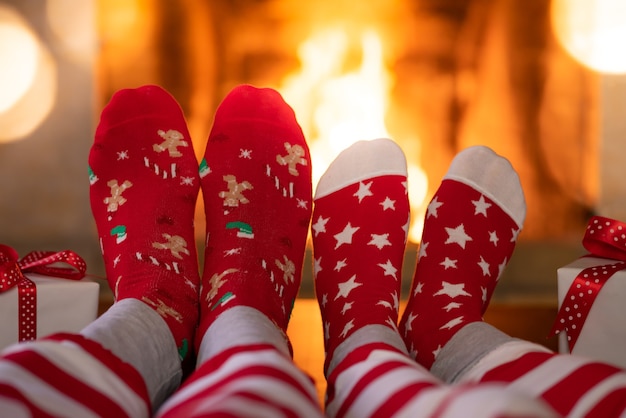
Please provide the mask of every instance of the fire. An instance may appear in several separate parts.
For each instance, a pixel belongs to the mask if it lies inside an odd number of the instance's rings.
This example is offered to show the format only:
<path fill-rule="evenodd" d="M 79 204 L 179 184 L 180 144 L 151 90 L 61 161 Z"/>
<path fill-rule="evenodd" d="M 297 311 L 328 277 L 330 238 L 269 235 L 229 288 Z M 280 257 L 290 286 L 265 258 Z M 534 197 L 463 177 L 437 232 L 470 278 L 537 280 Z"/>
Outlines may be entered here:
<path fill-rule="evenodd" d="M 313 167 L 314 186 L 328 166 L 340 152 L 358 140 L 386 137 L 393 138 L 385 123 L 385 116 L 388 109 L 394 77 L 385 65 L 381 37 L 373 30 L 365 30 L 356 36 L 356 40 L 343 30 L 329 28 L 315 33 L 301 44 L 298 50 L 301 67 L 300 72 L 286 76 L 279 90 L 294 109 L 309 144 Z M 418 242 L 421 235 L 424 205 L 427 189 L 427 178 L 423 170 L 407 155 L 409 178 L 409 195 L 413 217 L 409 237 L 412 242 Z M 401 147 L 403 143 L 394 138 Z"/>

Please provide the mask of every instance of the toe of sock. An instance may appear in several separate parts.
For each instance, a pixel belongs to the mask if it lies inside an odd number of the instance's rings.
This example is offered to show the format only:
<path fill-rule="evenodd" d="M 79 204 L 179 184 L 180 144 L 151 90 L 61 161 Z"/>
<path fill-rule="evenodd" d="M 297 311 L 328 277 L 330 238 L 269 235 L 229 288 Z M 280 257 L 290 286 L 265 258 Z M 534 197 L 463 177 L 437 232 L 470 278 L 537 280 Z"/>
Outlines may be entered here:
<path fill-rule="evenodd" d="M 519 177 L 509 160 L 497 154 L 491 149 L 485 146 L 473 146 L 463 150 L 454 158 L 444 179 L 453 179 L 467 184 L 477 189 L 494 201 L 513 219 L 520 228 L 523 226 L 526 212 L 526 203 Z"/>
<path fill-rule="evenodd" d="M 321 178 L 316 189 L 315 199 L 321 198 L 347 186 L 366 179 L 384 175 L 407 175 L 406 161 L 403 151 L 393 140 L 385 138 L 373 139 L 375 140 L 358 141 L 340 153 L 329 167 Z"/>

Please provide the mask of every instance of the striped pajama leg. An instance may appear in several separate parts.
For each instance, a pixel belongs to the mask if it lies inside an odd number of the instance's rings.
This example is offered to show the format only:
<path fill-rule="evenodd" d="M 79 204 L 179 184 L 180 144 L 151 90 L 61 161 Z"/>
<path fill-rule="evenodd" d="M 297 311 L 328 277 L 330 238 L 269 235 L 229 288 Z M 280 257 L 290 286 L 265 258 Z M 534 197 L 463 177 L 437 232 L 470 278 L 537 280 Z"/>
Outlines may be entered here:
<path fill-rule="evenodd" d="M 92 417 L 99 416 L 132 417 L 148 417 L 180 384 L 182 373 L 177 347 L 165 321 L 152 309 L 143 303 L 133 299 L 126 299 L 116 303 L 105 313 L 78 334 L 60 334 L 32 342 L 17 344 L 6 348 L 0 357 L 0 415 L 9 417 L 32 416 Z"/>
<path fill-rule="evenodd" d="M 392 417 L 397 416 L 420 417 L 447 417 L 470 416 L 493 417 L 519 416 L 534 417 L 554 416 L 552 411 L 540 402 L 509 389 L 505 385 L 494 383 L 477 384 L 447 385 L 417 363 L 395 345 L 381 342 L 370 342 L 349 350 L 349 354 L 329 373 L 326 412 L 329 417 Z"/>
<path fill-rule="evenodd" d="M 158 417 L 195 417 L 204 416 L 263 417 L 318 417 L 322 416 L 312 381 L 294 365 L 291 359 L 269 344 L 260 344 L 230 348 L 205 362 L 159 412 Z"/>
<path fill-rule="evenodd" d="M 570 417 L 609 417 L 626 416 L 626 371 L 589 359 L 573 355 L 556 354 L 547 350 L 540 346 L 524 341 L 511 341 L 500 346 L 486 355 L 461 377 L 458 381 L 475 382 L 499 382 L 507 384 L 510 388 L 536 398 L 541 398 L 560 414 Z"/>
<path fill-rule="evenodd" d="M 0 415 L 8 417 L 38 417 L 57 416 L 81 418 L 103 416 L 130 417 L 149 417 L 151 408 L 149 397 L 141 375 L 132 367 L 98 344 L 79 335 L 58 334 L 48 338 L 32 342 L 13 345 L 4 350 L 0 359 Z"/>
<path fill-rule="evenodd" d="M 313 380 L 295 366 L 292 360 L 285 336 L 268 317 L 257 310 L 246 306 L 238 306 L 223 312 L 210 326 L 203 337 L 198 352 L 198 367 L 178 392 L 171 397 L 156 414 L 160 417 L 232 416 L 241 417 L 323 417 Z"/>

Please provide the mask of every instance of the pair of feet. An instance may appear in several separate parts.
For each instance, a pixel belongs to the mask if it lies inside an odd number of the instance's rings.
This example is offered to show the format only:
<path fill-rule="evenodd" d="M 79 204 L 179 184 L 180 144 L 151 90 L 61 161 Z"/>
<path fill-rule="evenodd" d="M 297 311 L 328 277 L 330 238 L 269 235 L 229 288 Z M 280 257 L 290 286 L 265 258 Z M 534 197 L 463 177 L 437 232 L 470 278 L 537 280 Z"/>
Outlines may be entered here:
<path fill-rule="evenodd" d="M 339 345 L 363 327 L 376 324 L 399 331 L 413 357 L 429 368 L 441 347 L 466 323 L 479 321 L 512 250 L 525 215 L 524 199 L 517 176 L 508 162 L 485 147 L 470 148 L 457 156 L 429 206 L 409 303 L 397 329 L 401 271 L 409 223 L 406 164 L 403 153 L 392 141 L 383 139 L 357 143 L 338 156 L 322 178 L 312 199 L 310 152 L 292 111 L 275 90 L 241 86 L 233 90 L 218 108 L 204 155 L 198 167 L 182 112 L 173 98 L 159 87 L 150 86 L 118 92 L 103 111 L 89 159 L 91 201 L 109 281 L 117 300 L 132 298 L 144 301 L 165 319 L 184 359 L 195 337 L 196 346 L 217 315 L 235 305 L 257 308 L 285 332 L 301 278 L 303 256 L 314 199 L 313 230 L 315 287 L 323 319 L 327 359 Z M 207 225 L 203 275 L 198 274 L 193 222 L 198 189 L 202 188 Z"/>
<path fill-rule="evenodd" d="M 312 205 L 311 166 L 308 148 L 293 112 L 276 91 L 243 86 L 234 89 L 218 108 L 203 158 L 198 165 L 183 113 L 174 98 L 158 86 L 145 86 L 117 92 L 102 112 L 89 158 L 90 197 L 108 280 L 116 301 L 128 298 L 140 299 L 162 316 L 172 333 L 182 360 L 187 358 L 217 315 L 234 306 L 250 306 L 264 313 L 284 332 L 298 289 Z M 203 275 L 199 275 L 194 230 L 194 212 L 201 187 L 206 216 L 206 237 Z"/>
<path fill-rule="evenodd" d="M 317 188 L 312 223 L 316 291 L 323 318 L 327 356 L 326 367 L 332 362 L 335 349 L 358 331 L 372 325 L 387 327 L 401 336 L 410 355 L 429 370 L 441 349 L 466 324 L 481 321 L 495 287 L 512 253 L 526 214 L 525 200 L 518 176 L 508 161 L 483 146 L 467 148 L 455 157 L 428 207 L 410 294 L 402 317 L 398 325 L 401 272 L 409 224 L 409 210 L 406 161 L 402 152 L 391 140 L 380 139 L 357 143 L 338 156 L 321 179 Z M 344 352 L 354 345 L 347 344 Z"/>

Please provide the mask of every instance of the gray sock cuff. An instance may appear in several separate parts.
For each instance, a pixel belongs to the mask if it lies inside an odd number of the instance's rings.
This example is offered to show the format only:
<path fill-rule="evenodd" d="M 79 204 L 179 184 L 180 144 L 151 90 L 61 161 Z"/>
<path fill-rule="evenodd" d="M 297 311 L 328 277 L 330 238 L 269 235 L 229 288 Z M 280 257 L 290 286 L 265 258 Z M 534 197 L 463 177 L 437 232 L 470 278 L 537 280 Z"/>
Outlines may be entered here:
<path fill-rule="evenodd" d="M 133 366 L 142 376 L 146 385 L 150 399 L 155 410 L 180 384 L 182 377 L 182 371 L 177 348 L 171 333 L 167 325 L 160 315 L 147 305 L 135 299 L 124 299 L 115 303 L 111 308 L 79 333 L 85 337 L 99 343 L 122 360 Z"/>
<path fill-rule="evenodd" d="M 280 329 L 265 315 L 256 309 L 245 306 L 236 306 L 221 313 L 209 327 L 202 338 L 198 354 L 197 364 L 200 365 L 210 358 L 232 347 L 256 344 L 269 344 L 274 346 L 286 356 L 290 356 L 286 337 Z"/>
<path fill-rule="evenodd" d="M 473 322 L 460 329 L 444 346 L 437 357 L 431 368 L 431 373 L 438 377 L 447 383 L 453 383 L 459 380 L 462 376 L 485 356 L 492 351 L 503 344 L 515 340 L 515 339 L 502 332 L 489 324 L 482 322 Z"/>

